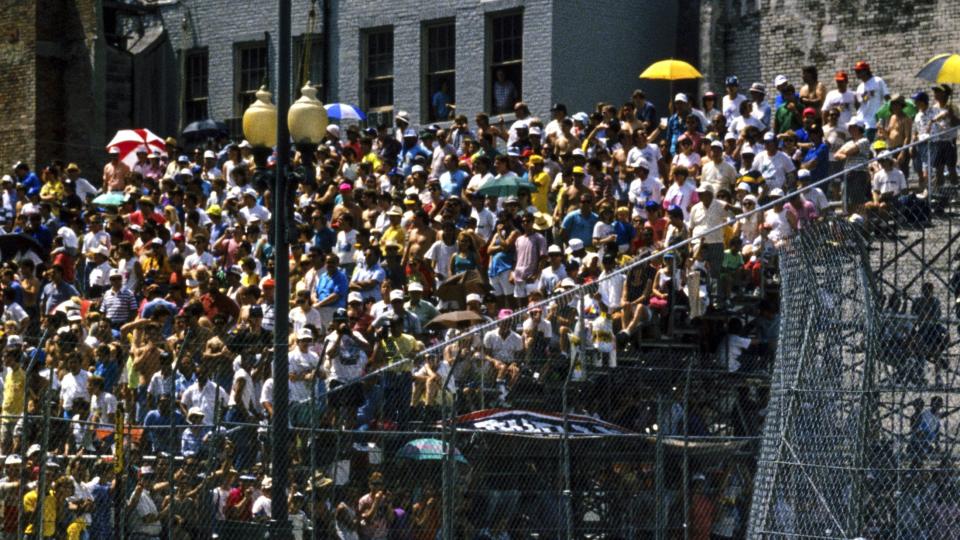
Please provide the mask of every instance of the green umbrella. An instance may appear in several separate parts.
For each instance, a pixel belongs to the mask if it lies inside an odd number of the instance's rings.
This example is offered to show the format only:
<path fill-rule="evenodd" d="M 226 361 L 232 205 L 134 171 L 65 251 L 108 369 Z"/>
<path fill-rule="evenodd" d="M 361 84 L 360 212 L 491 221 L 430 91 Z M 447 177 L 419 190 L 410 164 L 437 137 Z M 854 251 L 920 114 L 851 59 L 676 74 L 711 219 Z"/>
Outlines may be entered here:
<path fill-rule="evenodd" d="M 515 175 L 509 175 L 491 179 L 487 182 L 477 191 L 480 195 L 496 197 L 503 197 L 517 194 L 520 189 L 526 189 L 532 192 L 537 188 L 530 182 Z"/>
<path fill-rule="evenodd" d="M 885 120 L 891 116 L 890 104 L 890 100 L 887 100 L 876 113 L 876 119 Z M 905 100 L 905 105 L 903 111 L 906 116 L 913 118 L 917 112 L 916 106 L 912 99 L 906 98 Z"/>
<path fill-rule="evenodd" d="M 108 192 L 97 197 L 93 200 L 93 204 L 101 206 L 120 206 L 126 202 L 126 195 L 121 192 Z"/>

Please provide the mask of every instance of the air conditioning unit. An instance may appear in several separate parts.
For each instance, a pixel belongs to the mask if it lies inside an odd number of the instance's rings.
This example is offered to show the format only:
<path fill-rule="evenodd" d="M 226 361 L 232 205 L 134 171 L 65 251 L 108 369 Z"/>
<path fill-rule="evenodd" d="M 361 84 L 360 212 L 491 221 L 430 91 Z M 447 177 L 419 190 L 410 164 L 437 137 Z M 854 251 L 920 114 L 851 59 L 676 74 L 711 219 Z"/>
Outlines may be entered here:
<path fill-rule="evenodd" d="M 393 110 L 386 110 L 388 111 L 368 112 L 365 123 L 367 127 L 372 127 L 376 128 L 380 125 L 385 125 L 389 126 L 393 125 Z"/>

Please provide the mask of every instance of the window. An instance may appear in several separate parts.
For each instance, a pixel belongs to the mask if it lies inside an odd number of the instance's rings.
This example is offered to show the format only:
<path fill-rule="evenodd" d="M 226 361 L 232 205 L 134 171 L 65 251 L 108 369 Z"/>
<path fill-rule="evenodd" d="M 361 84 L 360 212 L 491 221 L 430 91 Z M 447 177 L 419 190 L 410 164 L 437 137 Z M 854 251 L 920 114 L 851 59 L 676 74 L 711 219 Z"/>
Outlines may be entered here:
<path fill-rule="evenodd" d="M 293 44 L 294 69 L 292 79 L 292 94 L 294 100 L 300 97 L 300 90 L 307 81 L 318 90 L 317 95 L 321 101 L 326 101 L 323 86 L 323 43 L 319 34 L 305 34 L 295 38 Z"/>
<path fill-rule="evenodd" d="M 236 90 L 236 99 L 235 104 L 237 115 L 241 115 L 252 102 L 256 100 L 255 94 L 260 86 L 267 84 L 268 74 L 268 57 L 266 43 L 259 43 L 247 44 L 238 46 L 236 52 L 235 86 Z"/>
<path fill-rule="evenodd" d="M 363 96 L 363 106 L 366 110 L 391 109 L 393 104 L 393 76 L 394 72 L 393 61 L 393 30 L 392 28 L 365 32 L 362 38 L 362 45 L 364 65 L 362 86 Z"/>
<path fill-rule="evenodd" d="M 512 112 L 514 104 L 521 99 L 522 79 L 522 37 L 523 31 L 522 12 L 510 12 L 512 13 L 494 15 L 490 19 L 490 64 L 488 72 L 491 83 L 491 110 L 494 114 Z"/>
<path fill-rule="evenodd" d="M 184 59 L 184 102 L 183 107 L 185 124 L 208 118 L 208 52 L 205 48 L 201 50 L 193 50 L 186 52 Z"/>
<path fill-rule="evenodd" d="M 448 106 L 455 103 L 455 27 L 453 21 L 449 21 L 428 26 L 425 30 L 426 68 L 426 78 L 424 87 L 427 93 L 425 110 L 428 122 L 448 120 L 454 110 Z"/>

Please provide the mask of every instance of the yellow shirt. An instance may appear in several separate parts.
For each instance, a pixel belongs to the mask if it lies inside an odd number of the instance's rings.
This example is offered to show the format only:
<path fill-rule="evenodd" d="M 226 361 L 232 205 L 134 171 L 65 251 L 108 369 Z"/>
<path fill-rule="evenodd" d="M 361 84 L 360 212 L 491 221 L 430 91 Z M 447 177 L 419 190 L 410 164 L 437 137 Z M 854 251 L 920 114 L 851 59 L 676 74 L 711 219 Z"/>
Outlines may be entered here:
<path fill-rule="evenodd" d="M 378 171 L 382 164 L 381 159 L 373 152 L 371 152 L 362 157 L 361 162 L 366 163 L 370 163 L 371 167 L 374 172 Z"/>
<path fill-rule="evenodd" d="M 56 533 L 57 503 L 55 497 L 51 491 L 45 498 L 43 509 L 43 516 L 42 537 L 53 537 Z M 23 501 L 23 508 L 25 513 L 32 513 L 36 511 L 38 498 L 36 489 L 25 493 Z M 34 533 L 34 524 L 32 520 L 25 528 L 25 533 L 29 535 Z"/>
<path fill-rule="evenodd" d="M 41 198 L 52 197 L 58 201 L 63 198 L 64 192 L 63 184 L 58 180 L 52 181 L 45 184 L 41 187 L 40 194 Z"/>
<path fill-rule="evenodd" d="M 5 415 L 21 415 L 23 412 L 23 398 L 25 390 L 25 372 L 22 368 L 18 368 L 9 372 L 4 379 L 4 386 L 2 412 Z"/>
<path fill-rule="evenodd" d="M 536 186 L 536 190 L 531 193 L 531 201 L 538 211 L 548 213 L 548 199 L 551 180 L 547 172 L 542 170 L 538 173 L 531 176 L 531 182 Z"/>
<path fill-rule="evenodd" d="M 392 240 L 402 247 L 405 243 L 405 232 L 401 225 L 394 226 L 390 225 L 383 232 L 380 242 L 381 248 L 384 255 L 386 254 L 386 245 Z"/>
<path fill-rule="evenodd" d="M 399 336 L 392 336 L 381 342 L 381 346 L 384 352 L 388 365 L 392 365 L 406 359 L 410 359 L 413 353 L 417 352 L 421 347 L 420 342 L 412 336 L 408 334 L 402 334 Z M 393 371 L 398 372 L 408 372 L 412 371 L 412 363 L 408 361 L 396 367 Z"/>

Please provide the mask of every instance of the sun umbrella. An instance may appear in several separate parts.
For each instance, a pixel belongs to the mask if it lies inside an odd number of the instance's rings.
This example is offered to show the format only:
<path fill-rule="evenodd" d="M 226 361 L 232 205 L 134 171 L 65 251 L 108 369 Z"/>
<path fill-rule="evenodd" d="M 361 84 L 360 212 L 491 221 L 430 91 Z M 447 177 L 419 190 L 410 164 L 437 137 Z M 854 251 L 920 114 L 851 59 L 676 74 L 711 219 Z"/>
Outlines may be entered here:
<path fill-rule="evenodd" d="M 667 59 L 653 63 L 640 74 L 639 78 L 646 79 L 667 80 L 674 81 L 672 80 L 693 79 L 702 78 L 702 74 L 698 70 L 688 63 L 680 60 L 671 59 Z"/>
<path fill-rule="evenodd" d="M 467 310 L 460 311 L 453 311 L 440 314 L 427 323 L 427 326 L 435 325 L 450 328 L 455 328 L 459 326 L 463 323 L 468 323 L 473 324 L 483 322 L 485 318 L 473 311 Z"/>
<path fill-rule="evenodd" d="M 22 254 L 29 252 L 33 252 L 39 256 L 46 254 L 37 240 L 27 234 L 19 233 L 13 233 L 9 234 L 0 234 L 0 255 L 5 260 L 14 259 L 16 254 L 21 254 L 15 258 L 22 258 Z"/>
<path fill-rule="evenodd" d="M 478 270 L 469 270 L 454 275 L 441 282 L 437 290 L 436 296 L 442 300 L 452 302 L 457 302 L 460 306 L 465 305 L 465 299 L 467 294 L 473 293 L 483 295 L 489 290 Z"/>
<path fill-rule="evenodd" d="M 189 123 L 183 130 L 182 134 L 186 137 L 195 139 L 215 136 L 228 133 L 227 126 L 223 123 L 209 119 L 205 119 Z"/>
<path fill-rule="evenodd" d="M 330 119 L 343 120 L 352 120 L 361 121 L 366 119 L 366 115 L 356 106 L 344 103 L 332 103 L 324 105 L 324 106 Z"/>
<path fill-rule="evenodd" d="M 139 129 L 129 129 L 119 130 L 116 134 L 106 146 L 108 151 L 112 148 L 117 148 L 120 153 L 120 160 L 132 168 L 137 161 L 136 150 L 144 146 L 148 151 L 154 151 L 161 154 L 166 154 L 166 148 L 164 140 L 147 129 L 141 128 Z"/>
<path fill-rule="evenodd" d="M 945 84 L 960 84 L 960 55 L 954 54 L 940 54 L 928 61 L 918 73 L 917 77 L 931 82 Z"/>
<path fill-rule="evenodd" d="M 126 194 L 119 192 L 110 192 L 98 196 L 92 201 L 94 205 L 103 206 L 121 206 L 126 200 Z"/>
<path fill-rule="evenodd" d="M 490 179 L 484 185 L 479 188 L 478 193 L 484 196 L 503 197 L 517 194 L 519 190 L 525 188 L 531 191 L 535 191 L 536 187 L 530 182 L 515 175 L 508 175 Z"/>
<path fill-rule="evenodd" d="M 917 109 L 915 104 L 912 99 L 906 98 L 904 101 L 904 107 L 903 112 L 907 117 L 912 118 L 916 115 Z M 887 100 L 878 110 L 876 114 L 876 119 L 885 120 L 891 116 L 890 104 L 890 100 Z"/>
<path fill-rule="evenodd" d="M 407 459 L 415 461 L 435 461 L 442 460 L 446 454 L 447 446 L 440 440 L 432 438 L 425 438 L 411 441 L 405 444 L 398 452 L 396 456 L 399 459 Z M 458 449 L 454 448 L 453 453 L 455 461 L 466 464 L 467 460 Z"/>

